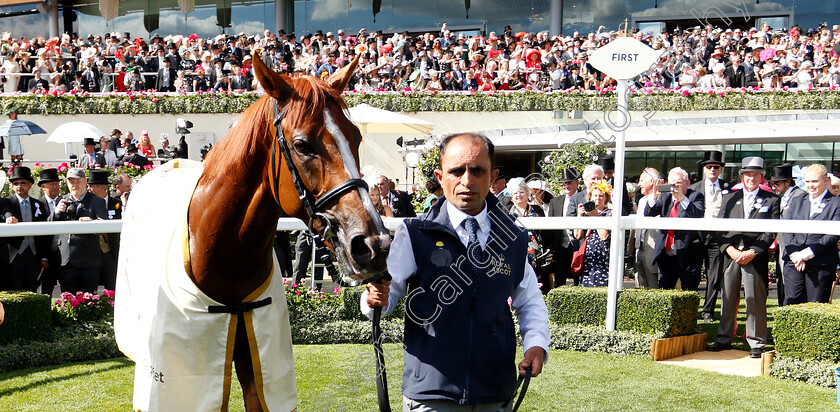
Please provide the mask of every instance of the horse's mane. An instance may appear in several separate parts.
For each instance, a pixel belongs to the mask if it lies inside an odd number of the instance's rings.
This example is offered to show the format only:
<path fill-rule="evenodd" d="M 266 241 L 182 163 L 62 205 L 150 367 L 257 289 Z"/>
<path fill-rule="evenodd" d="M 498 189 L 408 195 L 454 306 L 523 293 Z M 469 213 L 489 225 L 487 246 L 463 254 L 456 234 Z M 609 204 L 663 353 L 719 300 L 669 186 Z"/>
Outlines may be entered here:
<path fill-rule="evenodd" d="M 275 136 L 271 129 L 274 118 L 273 106 L 276 101 L 266 94 L 245 111 L 230 130 L 225 138 L 211 150 L 204 162 L 205 173 L 212 175 L 230 173 L 229 168 L 233 165 L 240 165 L 248 170 L 258 166 L 268 173 L 265 161 L 270 155 L 271 146 Z M 341 94 L 319 79 L 309 76 L 293 79 L 283 75 L 284 80 L 294 89 L 294 94 L 286 104 L 286 125 L 290 120 L 293 127 L 312 122 L 312 118 L 322 113 L 328 102 L 337 103 L 342 111 L 348 109 L 342 98 Z"/>

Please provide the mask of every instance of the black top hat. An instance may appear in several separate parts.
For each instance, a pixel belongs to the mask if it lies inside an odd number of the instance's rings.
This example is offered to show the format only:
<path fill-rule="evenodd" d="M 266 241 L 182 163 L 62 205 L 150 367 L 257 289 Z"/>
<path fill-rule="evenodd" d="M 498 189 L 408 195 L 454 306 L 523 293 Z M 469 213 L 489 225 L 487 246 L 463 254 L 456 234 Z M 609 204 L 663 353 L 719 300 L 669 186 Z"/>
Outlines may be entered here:
<path fill-rule="evenodd" d="M 725 163 L 723 160 L 723 153 L 720 151 L 706 151 L 704 154 L 704 159 L 699 163 L 704 166 L 707 164 L 715 164 L 724 165 Z"/>
<path fill-rule="evenodd" d="M 504 166 L 497 166 L 492 169 L 497 170 L 499 170 L 498 175 L 495 180 L 504 179 L 506 178 L 504 168 Z"/>
<path fill-rule="evenodd" d="M 90 175 L 88 180 L 88 184 L 102 184 L 107 185 L 109 184 L 108 179 L 109 174 L 108 170 L 100 169 L 95 169 L 90 171 Z"/>
<path fill-rule="evenodd" d="M 793 164 L 791 163 L 786 163 L 773 166 L 773 175 L 770 181 L 782 181 L 793 180 L 794 178 L 792 170 Z"/>
<path fill-rule="evenodd" d="M 614 158 L 612 155 L 610 155 L 600 157 L 597 161 L 597 164 L 601 166 L 604 170 L 605 172 L 608 171 L 614 171 L 615 169 L 615 163 Z"/>
<path fill-rule="evenodd" d="M 17 166 L 12 168 L 11 172 L 11 176 L 9 177 L 9 181 L 13 182 L 16 180 L 27 180 L 32 183 L 34 183 L 34 179 L 32 176 L 30 168 L 25 166 Z"/>
<path fill-rule="evenodd" d="M 280 29 L 277 34 L 281 36 L 286 35 L 286 33 L 284 29 Z"/>
<path fill-rule="evenodd" d="M 83 146 L 84 145 L 95 145 L 95 140 L 92 138 L 84 138 Z"/>
<path fill-rule="evenodd" d="M 317 30 L 314 34 L 315 36 L 322 35 L 323 35 L 323 34 L 322 30 Z"/>
<path fill-rule="evenodd" d="M 55 168 L 42 169 L 39 176 L 38 184 L 40 187 L 43 183 L 56 182 L 61 181 L 58 174 L 58 170 Z"/>
<path fill-rule="evenodd" d="M 134 144 L 132 143 L 127 146 L 126 151 L 128 153 L 133 152 L 137 152 L 138 150 L 137 146 Z"/>
<path fill-rule="evenodd" d="M 562 183 L 565 183 L 577 180 L 579 179 L 579 176 L 574 168 L 564 168 L 561 174 L 561 178 L 558 180 Z"/>

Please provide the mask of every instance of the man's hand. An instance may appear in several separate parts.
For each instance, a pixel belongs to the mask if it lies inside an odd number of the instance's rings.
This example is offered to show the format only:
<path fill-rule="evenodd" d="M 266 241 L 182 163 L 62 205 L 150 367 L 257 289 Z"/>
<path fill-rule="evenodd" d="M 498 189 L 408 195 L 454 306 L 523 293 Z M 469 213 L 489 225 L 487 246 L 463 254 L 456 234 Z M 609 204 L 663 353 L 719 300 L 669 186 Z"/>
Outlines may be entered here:
<path fill-rule="evenodd" d="M 65 199 L 61 199 L 55 207 L 55 213 L 57 214 L 61 214 L 65 212 L 67 207 L 66 205 L 66 201 Z"/>
<path fill-rule="evenodd" d="M 47 260 L 41 260 L 40 262 L 40 266 L 42 271 L 46 271 L 49 267 L 49 264 Z"/>
<path fill-rule="evenodd" d="M 728 246 L 726 250 L 727 254 L 731 257 L 733 261 L 738 262 L 739 259 L 741 254 L 741 251 L 732 246 Z"/>
<path fill-rule="evenodd" d="M 756 253 L 751 249 L 748 249 L 741 252 L 740 260 L 739 264 L 743 265 L 747 265 L 748 264 L 756 257 Z"/>
<path fill-rule="evenodd" d="M 386 307 L 388 304 L 389 290 L 390 280 L 381 280 L 376 282 L 368 283 L 366 287 L 368 293 L 366 301 L 369 307 Z"/>
<path fill-rule="evenodd" d="M 5 223 L 9 224 L 13 224 L 18 223 L 18 219 L 14 216 L 11 216 L 6 219 Z"/>
<path fill-rule="evenodd" d="M 88 222 L 92 220 L 91 218 L 87 216 L 82 216 L 84 217 L 79 217 L 78 221 L 83 222 Z"/>
<path fill-rule="evenodd" d="M 541 372 L 546 353 L 544 349 L 539 347 L 532 347 L 525 352 L 523 361 L 518 364 L 520 377 L 525 375 L 525 369 L 530 366 L 532 370 L 532 377 L 537 377 Z"/>

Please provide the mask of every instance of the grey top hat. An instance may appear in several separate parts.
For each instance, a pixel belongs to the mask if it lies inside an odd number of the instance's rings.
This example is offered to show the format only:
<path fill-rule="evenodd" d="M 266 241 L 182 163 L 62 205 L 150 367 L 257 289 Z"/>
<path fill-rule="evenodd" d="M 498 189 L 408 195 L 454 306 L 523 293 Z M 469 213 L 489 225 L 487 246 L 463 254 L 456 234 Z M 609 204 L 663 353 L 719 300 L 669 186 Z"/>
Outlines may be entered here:
<path fill-rule="evenodd" d="M 754 156 L 749 157 L 745 157 L 742 161 L 742 166 L 739 172 L 740 173 L 755 172 L 759 172 L 763 174 L 766 172 L 764 168 L 764 159 L 760 157 Z"/>

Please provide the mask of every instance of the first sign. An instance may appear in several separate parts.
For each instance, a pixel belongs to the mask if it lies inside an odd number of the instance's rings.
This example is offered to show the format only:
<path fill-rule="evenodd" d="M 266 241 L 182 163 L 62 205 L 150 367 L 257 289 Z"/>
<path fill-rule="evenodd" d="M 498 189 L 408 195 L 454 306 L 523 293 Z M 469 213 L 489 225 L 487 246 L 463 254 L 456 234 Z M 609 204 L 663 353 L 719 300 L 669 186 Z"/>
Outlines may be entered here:
<path fill-rule="evenodd" d="M 635 39 L 628 37 L 618 37 L 607 45 L 596 50 L 592 54 L 590 60 L 590 64 L 599 70 L 605 73 L 612 78 L 622 80 L 631 79 L 651 68 L 657 61 L 662 54 L 662 50 L 654 50 L 647 45 Z"/>

